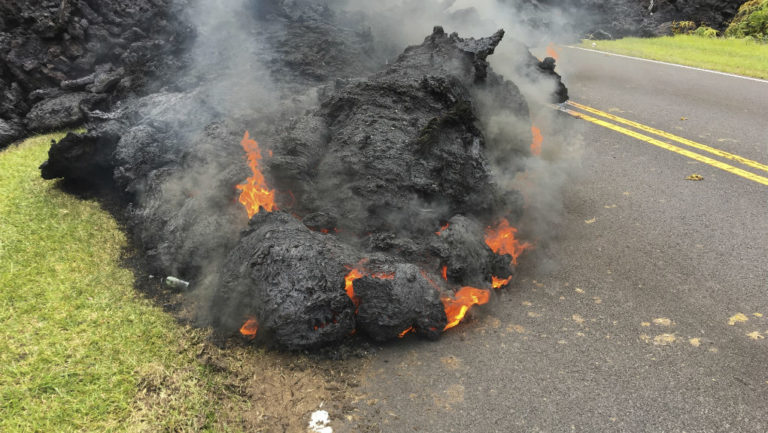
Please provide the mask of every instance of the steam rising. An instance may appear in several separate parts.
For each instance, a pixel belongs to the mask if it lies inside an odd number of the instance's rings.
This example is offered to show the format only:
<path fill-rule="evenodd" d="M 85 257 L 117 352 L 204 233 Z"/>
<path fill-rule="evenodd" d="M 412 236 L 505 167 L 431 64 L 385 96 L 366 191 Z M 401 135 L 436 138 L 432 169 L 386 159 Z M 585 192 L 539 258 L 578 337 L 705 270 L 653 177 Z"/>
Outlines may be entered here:
<path fill-rule="evenodd" d="M 520 61 L 527 60 L 525 44 L 540 46 L 569 37 L 566 30 L 554 35 L 550 30 L 568 28 L 563 15 L 552 8 L 545 13 L 529 2 L 489 0 L 392 0 L 328 0 L 327 5 L 338 24 L 372 41 L 368 51 L 360 54 L 359 67 L 372 72 L 392 61 L 406 46 L 420 43 L 435 25 L 443 25 L 447 31 L 477 37 L 489 35 L 503 27 L 508 35 L 490 59 L 493 69 L 516 84 L 528 102 L 531 116 L 520 118 L 517 110 L 502 106 L 489 94 L 474 95 L 479 122 L 487 140 L 496 151 L 489 156 L 497 184 L 505 189 L 520 191 L 525 200 L 525 211 L 521 223 L 521 235 L 544 247 L 553 236 L 553 230 L 562 212 L 561 187 L 577 171 L 580 144 L 563 129 L 565 125 L 547 105 L 555 88 L 552 80 L 531 75 Z M 195 141 L 194 137 L 203 129 L 222 124 L 241 133 L 248 129 L 261 142 L 260 133 L 276 141 L 280 137 L 267 135 L 272 124 L 318 106 L 317 95 L 327 90 L 322 79 L 309 86 L 287 86 L 284 81 L 272 74 L 271 63 L 286 53 L 276 53 L 275 40 L 264 37 L 263 25 L 273 30 L 285 24 L 280 20 L 266 22 L 259 19 L 273 4 L 296 5 L 301 10 L 303 0 L 195 0 L 189 9 L 189 20 L 195 27 L 198 36 L 190 55 L 190 69 L 179 80 L 180 86 L 197 88 L 192 95 L 181 99 L 168 117 L 184 118 L 176 123 L 178 139 L 190 141 L 190 150 L 196 154 L 189 169 L 167 180 L 164 190 L 169 203 L 177 202 L 184 191 L 195 190 L 200 197 L 195 206 L 218 211 L 222 208 L 221 183 L 241 183 L 247 176 L 238 137 L 226 134 L 217 138 L 228 142 Z M 186 244 L 191 246 L 211 245 L 208 258 L 198 269 L 201 276 L 193 301 L 202 307 L 197 309 L 203 322 L 218 322 L 221 318 L 204 316 L 213 300 L 217 274 L 227 252 L 220 246 L 228 244 L 221 239 L 235 239 L 246 222 L 244 217 L 228 215 L 204 225 L 205 230 L 188 230 Z M 532 121 L 543 131 L 545 140 L 541 157 L 528 156 Z M 406 225 L 425 210 L 426 204 L 418 202 L 390 217 Z M 214 156 L 226 151 L 236 156 L 223 160 Z M 321 50 L 323 41 L 315 41 Z"/>
<path fill-rule="evenodd" d="M 497 181 L 503 188 L 522 192 L 525 200 L 525 211 L 521 225 L 522 234 L 538 244 L 535 254 L 540 263 L 547 262 L 546 247 L 556 235 L 556 227 L 562 213 L 562 186 L 577 174 L 580 166 L 581 144 L 579 135 L 563 129 L 573 127 L 558 119 L 556 112 L 547 107 L 549 95 L 555 90 L 551 80 L 527 74 L 521 63 L 528 46 L 543 46 L 550 43 L 575 40 L 574 28 L 582 27 L 590 18 L 574 10 L 548 6 L 544 8 L 535 2 L 520 0 L 400 0 L 388 1 L 366 0 L 347 0 L 342 2 L 344 7 L 361 11 L 367 18 L 379 50 L 391 56 L 398 54 L 404 46 L 420 42 L 426 30 L 437 24 L 444 25 L 448 31 L 455 31 L 462 35 L 480 36 L 492 33 L 501 27 L 508 33 L 489 61 L 495 71 L 516 84 L 525 96 L 531 111 L 531 119 L 521 118 L 514 114 L 516 110 L 494 104 L 491 95 L 480 96 L 478 107 L 486 138 L 497 151 L 492 156 Z M 521 134 L 528 137 L 532 120 L 543 132 L 545 137 L 544 150 L 541 157 L 521 157 L 527 154 L 527 140 L 521 142 L 518 138 Z"/>

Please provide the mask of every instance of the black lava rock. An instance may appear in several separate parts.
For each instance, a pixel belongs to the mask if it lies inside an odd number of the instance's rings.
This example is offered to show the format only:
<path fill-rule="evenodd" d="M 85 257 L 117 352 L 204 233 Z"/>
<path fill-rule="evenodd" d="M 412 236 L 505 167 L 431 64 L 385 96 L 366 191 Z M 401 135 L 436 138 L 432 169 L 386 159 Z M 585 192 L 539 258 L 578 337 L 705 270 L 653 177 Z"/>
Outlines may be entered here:
<path fill-rule="evenodd" d="M 194 37 L 191 27 L 183 21 L 184 2 L 172 0 L 139 0 L 135 1 L 107 0 L 95 2 L 85 1 L 7 0 L 0 3 L 0 121 L 6 122 L 26 118 L 25 127 L 13 134 L 0 134 L 0 148 L 30 132 L 41 132 L 83 123 L 85 118 L 80 108 L 83 96 L 78 93 L 86 89 L 93 93 L 107 95 L 99 100 L 113 104 L 127 95 L 155 90 L 163 85 L 184 66 L 185 60 L 178 54 Z M 150 55 L 143 57 L 131 54 L 135 44 L 151 47 Z M 42 95 L 39 90 L 58 88 L 59 92 Z M 116 85 L 125 77 L 132 77 L 123 88 Z M 64 93 L 76 93 L 59 99 Z"/>
<path fill-rule="evenodd" d="M 392 63 L 376 62 L 366 32 L 352 31 L 338 22 L 338 14 L 312 1 L 264 2 L 253 11 L 255 33 L 268 48 L 259 53 L 279 97 L 226 115 L 212 101 L 223 77 L 189 78 L 188 85 L 123 100 L 118 108 L 78 107 L 89 122 L 89 133 L 71 134 L 52 146 L 42 171 L 45 178 L 61 177 L 111 187 L 122 200 L 127 227 L 151 274 L 176 276 L 192 283 L 201 320 L 231 335 L 250 317 L 259 321 L 259 337 L 290 349 L 314 348 L 341 341 L 355 330 L 379 341 L 395 338 L 411 327 L 419 335 L 433 339 L 441 334 L 447 321 L 441 300 L 465 284 L 489 289 L 491 276 L 508 277 L 514 270 L 484 244 L 483 229 L 504 216 L 514 223 L 523 211 L 520 193 L 502 190 L 494 178 L 493 165 L 508 161 L 511 173 L 524 167 L 518 162 L 528 155 L 531 138 L 528 104 L 516 85 L 494 72 L 487 60 L 504 36 L 502 30 L 486 38 L 462 38 L 437 27 L 421 44 L 409 47 Z M 40 108 L 56 101 L 86 100 L 104 85 L 120 89 L 135 60 L 153 54 L 150 45 L 125 44 L 122 62 L 93 68 L 94 77 L 66 86 L 83 90 L 73 94 L 61 89 L 38 94 Z M 251 175 L 240 141 L 246 128 L 262 144 L 261 170 L 276 196 L 278 211 L 258 213 L 249 220 L 235 188 Z M 486 137 L 483 118 L 490 112 L 504 112 L 523 126 L 502 137 Z M 524 50 L 520 62 L 526 73 L 557 84 L 560 79 Z M 88 15 L 88 31 L 98 23 L 113 39 L 125 34 Z M 313 102 L 296 107 L 296 95 L 314 94 Z M 447 281 L 439 277 L 441 266 L 451 266 Z M 142 38 L 141 32 L 131 31 L 129 40 Z M 360 278 L 347 280 L 354 269 Z M 452 226 L 436 234 L 447 221 Z"/>

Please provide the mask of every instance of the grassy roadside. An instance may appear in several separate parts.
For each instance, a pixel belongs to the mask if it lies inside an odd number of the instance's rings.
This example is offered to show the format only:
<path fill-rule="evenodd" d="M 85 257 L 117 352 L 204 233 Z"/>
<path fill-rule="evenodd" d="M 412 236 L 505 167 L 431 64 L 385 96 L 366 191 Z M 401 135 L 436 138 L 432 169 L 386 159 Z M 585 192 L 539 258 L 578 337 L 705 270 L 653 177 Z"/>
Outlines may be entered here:
<path fill-rule="evenodd" d="M 41 179 L 37 167 L 46 159 L 49 140 L 61 138 L 62 133 L 35 137 L 0 153 L 0 431 L 198 431 L 212 429 L 216 423 L 216 407 L 209 397 L 215 378 L 194 359 L 194 347 L 203 337 L 200 331 L 184 328 L 133 290 L 133 273 L 119 266 L 120 255 L 127 241 L 113 219 L 94 202 L 78 200 L 60 191 L 50 182 Z"/>
<path fill-rule="evenodd" d="M 0 152 L 0 432 L 250 432 L 305 431 L 311 413 L 321 407 L 331 412 L 333 420 L 352 419 L 356 416 L 349 402 L 358 383 L 355 374 L 361 364 L 314 360 L 303 356 L 257 349 L 231 339 L 221 348 L 207 341 L 207 331 L 180 325 L 173 317 L 135 291 L 133 273 L 119 265 L 127 242 L 116 221 L 95 202 L 78 199 L 58 189 L 55 182 L 41 180 L 38 167 L 46 158 L 50 139 L 59 139 L 65 134 L 50 134 L 33 138 Z"/>
<path fill-rule="evenodd" d="M 764 79 L 768 79 L 768 45 L 748 40 L 728 38 L 708 38 L 692 35 L 678 35 L 670 37 L 648 38 L 627 38 L 609 41 L 597 41 L 583 40 L 580 47 L 626 55 L 708 69 Z"/>

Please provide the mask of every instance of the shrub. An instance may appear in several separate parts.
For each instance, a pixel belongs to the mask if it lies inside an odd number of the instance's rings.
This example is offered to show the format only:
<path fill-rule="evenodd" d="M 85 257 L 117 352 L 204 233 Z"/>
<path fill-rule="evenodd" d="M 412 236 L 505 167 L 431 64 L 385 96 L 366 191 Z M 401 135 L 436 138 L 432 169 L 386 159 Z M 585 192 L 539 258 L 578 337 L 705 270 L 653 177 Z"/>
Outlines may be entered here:
<path fill-rule="evenodd" d="M 672 33 L 676 35 L 681 34 L 689 34 L 696 29 L 696 24 L 692 21 L 673 21 L 671 29 L 672 29 Z"/>
<path fill-rule="evenodd" d="M 700 27 L 696 29 L 693 33 L 694 35 L 707 38 L 716 38 L 719 34 L 719 33 L 716 29 L 706 26 L 700 26 Z"/>
<path fill-rule="evenodd" d="M 768 37 L 768 0 L 750 0 L 743 4 L 725 32 L 725 36 L 742 38 L 747 36 L 751 36 L 758 40 L 762 40 Z"/>

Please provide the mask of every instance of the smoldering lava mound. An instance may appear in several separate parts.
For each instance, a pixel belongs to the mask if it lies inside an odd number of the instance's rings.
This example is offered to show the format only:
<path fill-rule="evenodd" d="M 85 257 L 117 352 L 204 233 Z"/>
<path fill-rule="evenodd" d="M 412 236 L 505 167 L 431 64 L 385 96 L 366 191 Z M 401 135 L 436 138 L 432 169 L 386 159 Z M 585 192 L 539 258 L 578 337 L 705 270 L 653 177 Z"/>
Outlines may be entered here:
<path fill-rule="evenodd" d="M 484 243 L 484 229 L 502 216 L 514 222 L 522 210 L 520 194 L 503 190 L 493 182 L 492 163 L 513 162 L 527 155 L 531 134 L 527 103 L 515 85 L 491 71 L 486 59 L 502 39 L 503 31 L 483 39 L 463 39 L 437 28 L 422 44 L 407 49 L 395 62 L 365 78 L 337 79 L 319 89 L 319 107 L 303 114 L 286 107 L 263 107 L 237 118 L 221 119 L 210 105 L 204 85 L 185 92 L 165 92 L 127 101 L 117 110 L 94 121 L 86 134 L 71 134 L 53 146 L 42 170 L 44 178 L 61 177 L 108 185 L 125 199 L 129 232 L 146 257 L 151 272 L 191 279 L 194 286 L 211 289 L 203 303 L 211 306 L 208 316 L 220 330 L 233 333 L 250 317 L 259 321 L 259 337 L 291 349 L 315 347 L 343 340 L 355 329 L 383 342 L 411 328 L 422 337 L 437 338 L 448 321 L 440 297 L 462 286 L 489 288 L 491 276 L 509 277 L 511 257 L 495 255 Z M 334 32 L 328 16 L 309 6 L 298 18 L 282 10 L 259 11 L 271 19 L 285 21 L 271 37 L 277 47 L 295 47 L 289 62 L 279 55 L 272 64 L 290 84 L 289 89 L 311 89 L 322 76 L 336 77 L 366 70 L 368 63 L 332 61 L 317 63 L 318 53 L 288 42 L 292 32 Z M 265 160 L 268 184 L 278 191 L 278 212 L 260 212 L 249 221 L 233 187 L 250 176 L 239 142 L 246 127 L 272 155 Z M 505 110 L 520 122 L 508 137 L 487 140 L 479 113 Z M 530 73 L 551 81 L 559 102 L 565 98 L 565 89 L 552 69 L 526 53 L 520 64 Z M 354 299 L 347 292 L 347 278 L 353 268 L 362 274 L 352 284 Z M 306 78 L 296 74 L 297 60 L 315 68 Z M 321 56 L 342 59 L 346 51 L 331 53 L 315 45 Z M 359 35 L 334 33 L 344 41 Z M 446 282 L 439 273 L 446 266 Z"/>
<path fill-rule="evenodd" d="M 491 287 L 491 275 L 509 276 L 510 257 L 500 259 L 484 243 L 483 228 L 499 216 L 515 218 L 522 208 L 520 195 L 499 189 L 494 183 L 485 153 L 487 146 L 472 105 L 479 95 L 494 94 L 494 100 L 483 103 L 515 108 L 520 119 L 528 119 L 527 106 L 516 87 L 490 71 L 486 58 L 501 40 L 503 32 L 478 40 L 449 36 L 439 28 L 421 45 L 409 48 L 387 69 L 366 79 L 342 83 L 322 103 L 319 109 L 289 125 L 268 164 L 276 187 L 292 191 L 295 204 L 289 211 L 303 217 L 305 224 L 284 213 L 257 215 L 224 266 L 225 284 L 221 285 L 222 311 L 215 316 L 235 319 L 229 326 L 239 326 L 246 315 L 253 314 L 284 345 L 293 348 L 335 342 L 357 328 L 377 340 L 393 339 L 411 326 L 419 336 L 438 337 L 447 323 L 439 292 L 462 286 Z M 344 290 L 344 277 L 362 260 L 368 276 L 354 282 L 354 293 L 359 299 L 359 311 Z M 531 138 L 529 130 L 514 135 L 523 149 Z M 441 280 L 441 266 L 450 267 L 449 284 Z M 435 233 L 447 222 L 452 224 L 440 236 Z M 340 231 L 340 235 L 321 233 Z"/>

